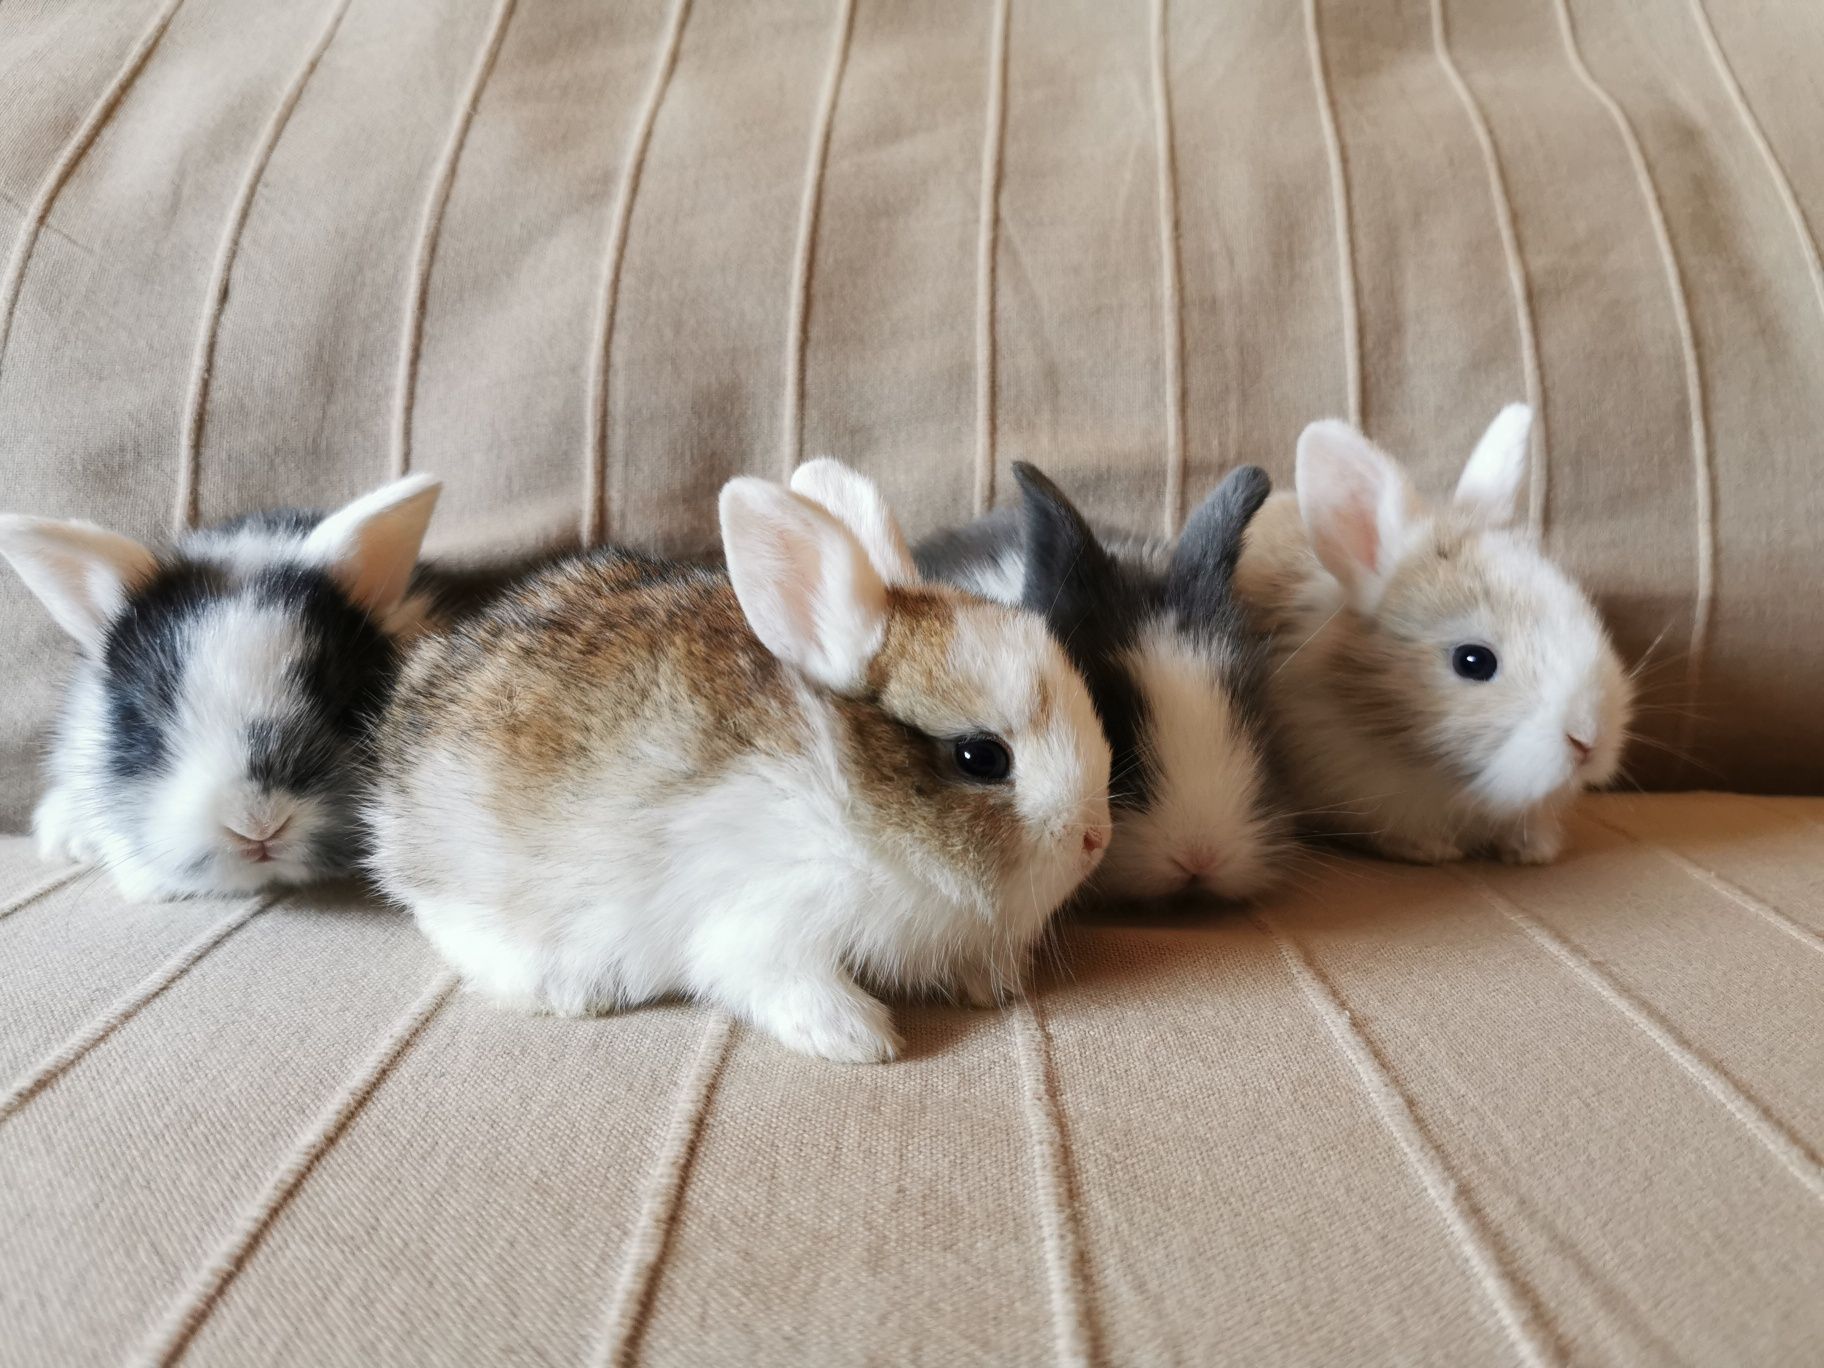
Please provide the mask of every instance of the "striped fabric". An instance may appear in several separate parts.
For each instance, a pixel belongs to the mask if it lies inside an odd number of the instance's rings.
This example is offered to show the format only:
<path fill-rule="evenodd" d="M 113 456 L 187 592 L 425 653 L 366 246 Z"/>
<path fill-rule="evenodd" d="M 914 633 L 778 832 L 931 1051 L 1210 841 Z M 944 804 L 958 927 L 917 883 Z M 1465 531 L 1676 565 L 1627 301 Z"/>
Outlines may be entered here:
<path fill-rule="evenodd" d="M 843 1068 L 795 1057 L 715 1014 L 675 1005 L 582 1022 L 501 1013 L 459 991 L 406 919 L 338 893 L 128 909 L 94 881 L 42 868 L 15 837 L 0 848 L 0 1364 L 34 1365 L 857 1364 L 1809 1364 L 1824 1360 L 1824 1034 L 1824 801 L 1688 795 L 1598 799 L 1558 867 L 1421 869 L 1359 861 L 1312 865 L 1292 895 L 1253 915 L 1107 918 L 1073 927 L 1031 998 L 1001 1013 L 902 1007 L 911 1057 L 889 1067 Z"/>
<path fill-rule="evenodd" d="M 1214 5 L 1132 0 L 562 0 L 10 0 L 0 14 L 0 440 L 9 508 L 89 517 L 139 535 L 276 502 L 332 504 L 405 468 L 436 471 L 449 485 L 433 544 L 448 552 L 520 546 L 553 533 L 701 546 L 720 481 L 830 451 L 880 476 L 916 534 L 979 511 L 1005 491 L 1010 460 L 1039 459 L 1100 516 L 1169 531 L 1233 461 L 1258 460 L 1284 477 L 1298 428 L 1325 413 L 1352 416 L 1441 487 L 1498 404 L 1522 396 L 1542 410 L 1529 520 L 1599 594 L 1629 657 L 1648 661 L 1639 782 L 1813 791 L 1824 768 L 1816 575 L 1823 561 L 1824 284 L 1817 239 L 1824 198 L 1824 9 L 1806 0 L 1222 0 Z M 55 703 L 63 642 L 10 575 L 0 583 L 0 824 L 24 825 L 34 744 Z"/>

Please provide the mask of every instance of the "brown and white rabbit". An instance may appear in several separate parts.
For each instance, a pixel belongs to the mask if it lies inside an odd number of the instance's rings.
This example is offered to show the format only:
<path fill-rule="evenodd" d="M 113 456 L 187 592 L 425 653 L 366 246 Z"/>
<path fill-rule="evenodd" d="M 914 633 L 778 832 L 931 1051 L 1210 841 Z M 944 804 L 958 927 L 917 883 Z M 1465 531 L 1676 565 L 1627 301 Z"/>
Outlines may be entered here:
<path fill-rule="evenodd" d="M 1058 906 L 1096 866 L 1109 837 L 1108 752 L 1084 686 L 1037 617 L 919 581 L 898 530 L 870 483 L 832 462 L 800 470 L 796 492 L 755 478 L 731 480 L 719 498 L 726 572 L 604 548 L 545 570 L 413 653 L 380 726 L 372 870 L 473 988 L 497 999 L 569 1015 L 606 1011 L 680 993 L 714 1003 L 805 1054 L 854 1063 L 892 1058 L 900 1043 L 874 990 L 938 988 L 983 1005 L 1018 987 L 1031 947 Z"/>
<path fill-rule="evenodd" d="M 43 856 L 103 865 L 128 898 L 146 900 L 201 894 L 243 894 L 354 870 L 359 863 L 358 797 L 366 777 L 367 741 L 400 661 L 399 641 L 420 629 L 432 604 L 415 567 L 440 484 L 423 474 L 389 484 L 330 514 L 284 510 L 256 513 L 152 548 L 92 524 L 0 515 L 0 551 L 81 649 L 47 762 L 49 786 L 32 820 Z"/>
<path fill-rule="evenodd" d="M 1512 522 L 1527 468 L 1531 410 L 1512 404 L 1495 418 L 1467 461 L 1451 503 L 1434 506 L 1417 497 L 1400 467 L 1349 425 L 1331 420 L 1307 426 L 1297 445 L 1296 495 L 1271 498 L 1250 526 L 1235 585 L 1258 627 L 1274 641 L 1265 694 L 1292 798 L 1314 827 L 1351 837 L 1393 857 L 1433 864 L 1487 851 L 1514 862 L 1548 862 L 1562 850 L 1564 812 L 1581 790 L 1610 780 L 1618 767 L 1632 705 L 1632 688 L 1592 603 Z"/>

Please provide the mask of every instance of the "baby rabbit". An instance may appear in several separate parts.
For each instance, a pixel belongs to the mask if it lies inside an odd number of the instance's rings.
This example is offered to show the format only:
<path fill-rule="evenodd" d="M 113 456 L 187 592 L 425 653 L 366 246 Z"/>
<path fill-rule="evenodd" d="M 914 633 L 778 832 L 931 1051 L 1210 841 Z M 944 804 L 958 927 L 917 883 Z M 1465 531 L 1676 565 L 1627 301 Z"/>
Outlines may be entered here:
<path fill-rule="evenodd" d="M 416 559 L 441 486 L 422 474 L 386 486 L 327 516 L 291 511 L 262 513 L 186 535 L 159 551 L 90 524 L 0 515 L 0 550 L 81 650 L 48 759 L 50 785 L 33 818 L 42 854 L 102 865 L 129 899 L 148 900 L 195 894 L 243 894 L 350 870 L 358 859 L 356 794 L 364 777 L 365 744 L 397 666 L 397 639 L 415 630 L 428 603 L 411 589 Z"/>
<path fill-rule="evenodd" d="M 1250 529 L 1236 584 L 1258 627 L 1273 637 L 1267 696 L 1292 794 L 1316 825 L 1398 858 L 1434 864 L 1488 849 L 1511 862 L 1550 862 L 1561 852 L 1564 813 L 1580 789 L 1606 782 L 1617 769 L 1631 710 L 1631 686 L 1591 602 L 1511 524 L 1527 467 L 1531 410 L 1512 404 L 1494 419 L 1467 462 L 1450 505 L 1431 507 L 1416 496 L 1399 466 L 1346 424 L 1315 422 L 1299 437 L 1295 495 L 1271 499 Z"/>
<path fill-rule="evenodd" d="M 381 724 L 373 822 L 375 875 L 472 986 L 495 999 L 570 1015 L 606 1011 L 681 992 L 719 1005 L 798 1051 L 846 1063 L 889 1060 L 901 1044 L 873 990 L 938 988 L 982 1005 L 1018 988 L 1029 950 L 1056 908 L 1097 864 L 1108 839 L 1108 753 L 1083 684 L 1036 618 L 919 581 L 898 529 L 871 483 L 831 461 L 800 468 L 790 490 L 752 477 L 732 480 L 719 497 L 725 571 L 604 548 L 539 573 L 412 655 Z"/>
<path fill-rule="evenodd" d="M 917 560 L 927 574 L 1042 614 L 1086 680 L 1113 752 L 1112 800 L 1116 833 L 1096 884 L 1110 895 L 1140 899 L 1196 890 L 1231 898 L 1251 897 L 1271 885 L 1292 835 L 1271 791 L 1259 699 L 1266 650 L 1230 591 L 1244 529 L 1270 493 L 1270 480 L 1255 466 L 1233 470 L 1194 513 L 1176 544 L 1120 535 L 1100 539 L 1059 488 L 1033 466 L 1016 463 L 1022 503 L 921 543 Z"/>

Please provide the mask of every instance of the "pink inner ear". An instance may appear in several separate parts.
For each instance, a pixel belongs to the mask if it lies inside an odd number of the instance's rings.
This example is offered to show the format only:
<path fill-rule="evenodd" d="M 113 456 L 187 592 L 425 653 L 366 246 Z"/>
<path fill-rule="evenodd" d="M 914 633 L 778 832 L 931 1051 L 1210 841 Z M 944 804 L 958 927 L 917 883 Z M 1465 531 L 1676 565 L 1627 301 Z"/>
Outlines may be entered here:
<path fill-rule="evenodd" d="M 1359 485 L 1349 489 L 1338 528 L 1342 548 L 1352 561 L 1366 571 L 1373 571 L 1378 565 L 1380 534 L 1375 493 L 1372 489 Z"/>

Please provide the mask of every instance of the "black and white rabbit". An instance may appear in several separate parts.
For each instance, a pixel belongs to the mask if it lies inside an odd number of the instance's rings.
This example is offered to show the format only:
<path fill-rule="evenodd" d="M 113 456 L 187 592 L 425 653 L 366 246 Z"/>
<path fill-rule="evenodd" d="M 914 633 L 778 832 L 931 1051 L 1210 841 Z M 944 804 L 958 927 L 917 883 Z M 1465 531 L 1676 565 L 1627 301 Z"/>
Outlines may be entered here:
<path fill-rule="evenodd" d="M 152 900 L 198 894 L 244 894 L 351 870 L 361 855 L 356 803 L 365 775 L 369 733 L 397 673 L 400 641 L 424 629 L 436 598 L 413 581 L 420 548 L 441 487 L 438 480 L 420 474 L 387 485 L 328 515 L 286 510 L 252 514 L 154 548 L 90 524 L 0 515 L 0 550 L 81 650 L 48 757 L 48 787 L 32 822 L 42 854 L 104 866 L 129 899 Z"/>
<path fill-rule="evenodd" d="M 1232 595 L 1231 584 L 1247 524 L 1271 492 L 1270 478 L 1256 466 L 1235 468 L 1193 514 L 1176 543 L 1124 534 L 1099 536 L 1052 480 L 1029 464 L 1015 463 L 1022 503 L 924 541 L 915 554 L 924 574 L 1042 614 L 1086 680 L 1112 749 L 1114 835 L 1097 882 L 1106 893 L 1141 899 L 1197 890 L 1239 900 L 1270 887 L 1291 844 L 1291 828 L 1273 796 L 1259 700 L 1266 650 Z"/>

